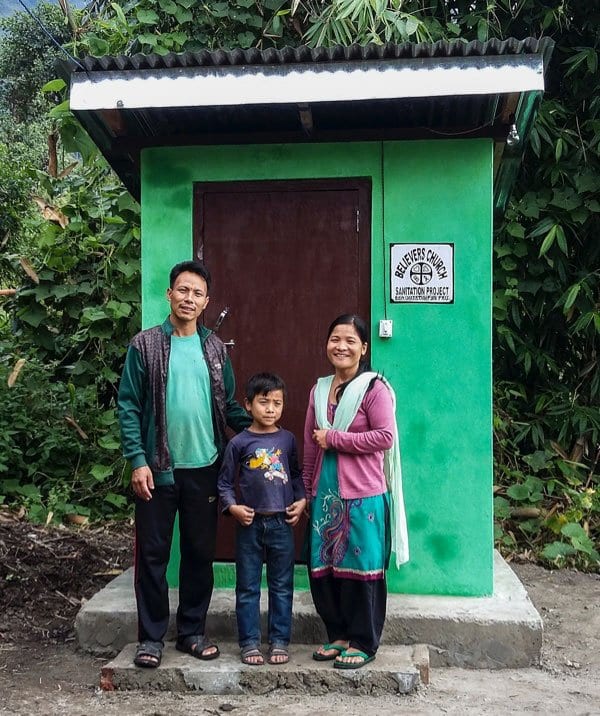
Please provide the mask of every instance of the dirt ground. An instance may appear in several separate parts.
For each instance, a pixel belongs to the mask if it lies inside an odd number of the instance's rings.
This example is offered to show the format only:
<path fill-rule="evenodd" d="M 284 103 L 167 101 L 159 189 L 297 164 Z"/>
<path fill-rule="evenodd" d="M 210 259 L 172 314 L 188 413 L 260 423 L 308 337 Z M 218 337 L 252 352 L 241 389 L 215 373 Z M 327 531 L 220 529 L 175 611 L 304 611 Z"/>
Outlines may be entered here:
<path fill-rule="evenodd" d="M 331 712 L 363 716 L 368 710 L 373 716 L 399 714 L 507 714 L 530 713 L 579 715 L 600 713 L 600 576 L 565 570 L 548 571 L 531 564 L 512 564 L 543 618 L 545 627 L 545 641 L 541 668 L 496 671 L 448 669 L 432 669 L 431 684 L 410 696 L 367 697 L 311 696 L 276 692 L 266 696 L 204 696 L 199 694 L 143 693 L 104 693 L 97 688 L 102 660 L 77 651 L 73 629 L 74 617 L 81 604 L 120 571 L 130 565 L 132 553 L 132 525 L 108 525 L 100 528 L 56 529 L 29 525 L 0 509 L 0 713 L 87 716 L 145 714 L 152 716 L 232 713 L 236 716 L 282 712 L 289 716 L 302 716 Z"/>

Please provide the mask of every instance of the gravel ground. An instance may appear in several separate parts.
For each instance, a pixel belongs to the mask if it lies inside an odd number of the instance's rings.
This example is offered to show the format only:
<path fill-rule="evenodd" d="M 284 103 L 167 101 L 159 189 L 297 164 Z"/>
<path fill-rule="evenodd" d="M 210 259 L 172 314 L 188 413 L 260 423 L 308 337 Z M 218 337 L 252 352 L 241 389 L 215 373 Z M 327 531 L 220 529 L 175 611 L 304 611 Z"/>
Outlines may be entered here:
<path fill-rule="evenodd" d="M 98 688 L 100 669 L 105 661 L 77 651 L 72 623 L 82 601 L 90 597 L 116 574 L 130 565 L 132 553 L 132 529 L 130 524 L 112 524 L 92 529 L 59 529 L 34 526 L 18 520 L 4 510 L 0 513 L 0 713 L 88 716 L 125 716 L 144 713 L 150 716 L 233 713 L 237 716 L 282 712 L 289 716 L 305 716 L 324 712 L 354 715 L 429 714 L 477 714 L 532 713 L 600 714 L 600 576 L 567 570 L 549 571 L 532 564 L 512 564 L 544 620 L 545 632 L 542 665 L 538 668 L 495 671 L 446 668 L 431 670 L 431 684 L 411 696 L 345 697 L 336 694 L 316 697 L 274 692 L 268 696 L 226 697 L 163 693 L 103 693 Z"/>

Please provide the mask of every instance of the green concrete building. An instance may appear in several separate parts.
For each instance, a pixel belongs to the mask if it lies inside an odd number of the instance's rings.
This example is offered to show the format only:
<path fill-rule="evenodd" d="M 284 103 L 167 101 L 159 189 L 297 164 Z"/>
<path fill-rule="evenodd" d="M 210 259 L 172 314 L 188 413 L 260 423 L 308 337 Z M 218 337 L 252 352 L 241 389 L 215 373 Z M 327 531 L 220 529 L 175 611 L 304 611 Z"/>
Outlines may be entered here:
<path fill-rule="evenodd" d="M 218 331 L 230 350 L 239 386 L 255 370 L 277 370 L 291 389 L 283 422 L 300 440 L 309 387 L 328 370 L 323 356 L 326 327 L 339 312 L 355 311 L 371 321 L 370 363 L 390 380 L 396 391 L 411 560 L 388 574 L 389 591 L 418 594 L 484 596 L 493 591 L 492 316 L 492 230 L 494 213 L 503 212 L 544 85 L 544 68 L 553 46 L 549 40 L 529 40 L 464 44 L 456 42 L 425 45 L 188 53 L 184 55 L 87 58 L 81 67 L 70 67 L 71 107 L 129 189 L 141 201 L 143 327 L 165 320 L 168 272 L 174 263 L 194 257 L 204 260 L 213 274 L 214 286 L 204 320 L 209 327 L 225 317 Z M 230 585 L 233 580 L 231 525 L 224 521 L 218 549 L 217 584 Z M 169 572 L 176 585 L 177 549 Z M 304 587 L 303 566 L 297 567 L 297 586 Z"/>

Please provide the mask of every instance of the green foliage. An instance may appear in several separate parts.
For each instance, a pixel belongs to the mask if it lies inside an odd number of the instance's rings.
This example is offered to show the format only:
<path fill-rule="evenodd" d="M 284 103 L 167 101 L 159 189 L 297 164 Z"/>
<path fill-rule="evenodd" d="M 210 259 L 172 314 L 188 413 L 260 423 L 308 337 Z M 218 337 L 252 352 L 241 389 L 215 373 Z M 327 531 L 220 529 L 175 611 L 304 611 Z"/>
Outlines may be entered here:
<path fill-rule="evenodd" d="M 315 47 L 337 44 L 347 45 L 356 42 L 363 44 L 370 42 L 381 44 L 388 42 L 428 42 L 444 39 L 449 32 L 451 36 L 458 32 L 453 23 L 441 23 L 439 19 L 429 13 L 430 3 L 412 2 L 402 2 L 398 0 L 366 2 L 362 0 L 335 0 L 329 3 L 323 3 L 313 0 L 301 4 L 307 15 L 306 20 L 308 27 L 305 33 L 305 39 L 308 45 Z"/>
<path fill-rule="evenodd" d="M 600 569 L 600 504 L 598 470 L 600 455 L 600 205 L 600 81 L 598 69 L 600 6 L 568 1 L 552 9 L 536 0 L 508 1 L 415 2 L 396 0 L 334 0 L 328 3 L 308 2 L 297 4 L 297 12 L 307 11 L 306 39 L 310 45 L 419 41 L 458 38 L 465 41 L 550 34 L 558 43 L 550 66 L 548 90 L 532 131 L 519 182 L 504 220 L 497 226 L 494 247 L 494 346 L 497 545 L 506 553 L 523 553 L 550 563 Z"/>
<path fill-rule="evenodd" d="M 499 516 L 504 535 L 514 539 L 510 552 L 524 548 L 549 563 L 598 569 L 600 533 L 600 499 L 598 495 L 598 463 L 600 456 L 600 368 L 598 364 L 600 341 L 600 245 L 596 239 L 600 230 L 600 82 L 597 69 L 599 9 L 591 13 L 588 3 L 569 3 L 566 13 L 549 13 L 532 1 L 525 8 L 531 17 L 536 8 L 538 22 L 558 40 L 549 72 L 549 88 L 530 138 L 521 176 L 510 206 L 496 232 L 494 314 L 496 330 L 494 353 L 497 481 L 518 513 L 524 492 L 513 490 L 530 484 L 532 470 L 543 481 L 540 489 L 525 499 L 540 511 L 535 520 Z M 544 455 L 543 466 L 531 461 L 531 456 Z"/>
<path fill-rule="evenodd" d="M 105 379 L 101 399 L 115 380 L 113 365 L 115 350 L 120 357 L 131 333 L 131 317 L 136 314 L 139 301 L 139 260 L 138 255 L 139 223 L 139 208 L 103 161 L 97 160 L 58 180 L 41 174 L 39 188 L 49 219 L 44 222 L 37 236 L 39 257 L 30 257 L 39 278 L 20 290 L 15 307 L 15 317 L 18 327 L 17 336 L 36 346 L 42 360 L 59 360 L 58 368 L 70 373 L 77 384 L 91 382 L 88 363 L 93 362 Z"/>
<path fill-rule="evenodd" d="M 119 457 L 119 444 L 116 417 L 113 409 L 103 410 L 98 401 L 96 385 L 77 387 L 71 382 L 57 380 L 56 364 L 42 360 L 34 352 L 24 363 L 13 387 L 6 389 L 0 407 L 0 501 L 25 507 L 30 520 L 41 522 L 59 521 L 69 514 L 85 515 L 95 520 L 126 513 L 126 501 L 122 494 L 123 484 L 129 479 L 125 464 Z M 16 356 L 4 351 L 0 360 L 0 381 L 5 387 L 14 366 Z"/>
<path fill-rule="evenodd" d="M 427 2 L 335 0 L 329 3 L 307 2 L 298 7 L 308 10 L 306 40 L 313 45 L 358 42 L 415 41 L 459 38 L 465 41 L 547 34 L 555 38 L 557 44 L 548 74 L 548 90 L 540 109 L 511 205 L 496 230 L 494 246 L 494 323 L 496 530 L 497 545 L 507 554 L 520 553 L 554 564 L 599 569 L 600 509 L 598 466 L 600 455 L 600 241 L 600 78 L 598 70 L 600 7 L 583 2 L 565 2 L 552 9 L 536 0 L 485 2 Z"/>
<path fill-rule="evenodd" d="M 0 237 L 5 247 L 8 242 L 11 233 L 16 233 L 20 225 L 22 214 L 30 209 L 30 203 L 28 199 L 28 194 L 32 187 L 32 182 L 26 171 L 22 171 L 21 165 L 13 163 L 13 159 L 18 152 L 10 150 L 6 143 L 0 143 Z"/>
<path fill-rule="evenodd" d="M 128 0 L 119 4 L 106 0 L 93 5 L 100 10 L 71 16 L 71 52 L 99 55 L 299 45 L 470 40 L 551 35 L 557 43 L 548 73 L 548 88 L 528 142 L 520 177 L 506 215 L 496 227 L 494 246 L 495 500 L 496 544 L 504 553 L 524 555 L 554 565 L 598 569 L 600 532 L 598 469 L 600 458 L 600 242 L 600 79 L 598 68 L 600 6 L 579 0 L 550 4 L 535 0 L 331 0 L 236 0 L 206 3 L 199 0 Z M 0 365 L 6 373 L 18 355 L 27 355 L 22 386 L 10 389 L 9 410 L 2 413 L 3 442 L 19 472 L 0 472 L 1 492 L 9 500 L 25 502 L 40 520 L 76 507 L 99 515 L 124 508 L 122 488 L 128 479 L 119 456 L 114 409 L 115 387 L 125 344 L 138 323 L 138 211 L 96 155 L 64 103 L 54 106 L 46 134 L 56 122 L 62 129 L 63 150 L 79 152 L 87 165 L 59 180 L 38 171 L 45 163 L 21 144 L 27 170 L 12 176 L 7 166 L 14 162 L 13 142 L 0 147 L 0 187 L 9 209 L 0 210 L 0 218 L 10 230 L 10 270 L 23 275 L 18 259 L 27 256 L 38 272 L 39 283 L 31 282 L 9 306 L 16 333 L 1 333 L 5 357 Z M 13 56 L 0 41 L 0 69 L 10 79 L 0 115 L 25 116 L 27 91 L 31 96 L 54 76 L 31 64 L 32 57 L 49 55 L 47 47 Z M 10 415 L 36 419 L 21 430 L 27 435 L 40 435 L 40 447 L 36 451 L 9 428 Z M 55 217 L 42 219 L 24 197 L 33 187 Z M 33 410 L 46 400 L 54 411 L 47 421 Z M 57 103 L 63 88 L 51 83 L 45 93 Z M 10 38 L 11 48 L 27 44 L 30 32 Z M 46 470 L 53 449 L 61 455 L 52 471 Z M 82 427 L 86 440 L 64 418 L 65 413 Z M 39 97 L 31 105 L 34 109 L 45 104 Z"/>
<path fill-rule="evenodd" d="M 128 338 L 139 324 L 139 208 L 98 155 L 99 154 L 61 100 L 65 82 L 54 79 L 55 49 L 30 16 L 19 12 L 1 23 L 4 34 L 0 35 L 0 71 L 5 79 L 0 90 L 0 280 L 19 289 L 15 298 L 0 303 L 0 381 L 4 386 L 0 403 L 0 501 L 25 507 L 31 520 L 56 522 L 72 512 L 97 518 L 119 516 L 129 509 L 124 492 L 130 476 L 121 456 L 115 407 L 116 384 Z M 35 11 L 61 41 L 67 37 L 62 18 L 56 7 L 41 5 Z M 57 140 L 59 127 L 63 134 L 58 151 L 48 150 Z M 47 171 L 51 158 L 57 164 L 52 177 Z M 83 167 L 70 152 L 76 152 L 87 162 Z"/>
<path fill-rule="evenodd" d="M 285 0 L 231 0 L 220 2 L 201 2 L 197 0 L 130 0 L 121 4 L 105 2 L 99 15 L 95 17 L 80 39 L 70 46 L 78 53 L 98 56 L 113 54 L 157 53 L 163 55 L 171 52 L 194 51 L 202 49 L 221 49 L 281 46 L 287 44 L 297 44 L 300 36 L 293 22 L 289 20 L 290 10 L 285 8 Z"/>
<path fill-rule="evenodd" d="M 51 43 L 39 24 L 26 12 L 19 12 L 0 20 L 0 75 L 2 83 L 3 104 L 6 103 L 12 115 L 19 121 L 24 122 L 40 115 L 45 109 L 46 100 L 39 94 L 40 87 L 55 76 L 54 61 L 63 55 L 61 50 Z M 66 25 L 64 16 L 59 7 L 48 2 L 40 2 L 35 9 L 35 14 L 59 43 L 65 43 L 70 37 L 70 33 Z"/>
<path fill-rule="evenodd" d="M 37 189 L 42 195 L 46 218 L 37 231 L 37 254 L 27 258 L 33 269 L 14 299 L 4 305 L 10 317 L 0 335 L 4 358 L 0 380 L 5 382 L 15 359 L 23 354 L 28 358 L 14 386 L 3 397 L 0 421 L 5 458 L 0 465 L 0 493 L 8 502 L 26 505 L 31 520 L 60 519 L 71 511 L 97 518 L 118 515 L 127 508 L 123 490 L 130 476 L 121 457 L 115 406 L 118 379 L 128 339 L 139 327 L 139 208 L 102 160 L 97 159 L 56 179 L 40 172 Z M 12 256 L 15 262 L 23 256 Z"/>
<path fill-rule="evenodd" d="M 595 568 L 600 560 L 597 549 L 600 502 L 595 471 L 599 454 L 589 465 L 582 462 L 584 444 L 582 440 L 577 442 L 571 454 L 566 454 L 554 440 L 539 440 L 539 434 L 552 429 L 541 415 L 528 415 L 523 411 L 516 420 L 511 414 L 518 412 L 514 402 L 523 396 L 523 392 L 517 395 L 512 383 L 496 384 L 495 446 L 496 450 L 496 494 L 494 503 L 499 547 L 511 554 L 518 553 L 536 557 L 562 566 L 567 564 L 581 568 Z M 599 430 L 597 411 L 590 411 L 594 432 Z M 540 447 L 533 450 L 532 432 Z M 524 411 L 526 406 L 516 403 Z"/>
<path fill-rule="evenodd" d="M 31 253 L 37 230 L 36 210 L 31 198 L 37 183 L 37 172 L 48 167 L 48 137 L 53 133 L 53 122 L 48 113 L 55 100 L 53 93 L 42 95 L 39 90 L 56 73 L 53 65 L 60 52 L 50 41 L 37 22 L 26 13 L 22 12 L 0 20 L 0 143 L 0 246 L 2 257 L 0 264 L 0 281 L 3 286 L 14 286 L 18 276 L 6 259 L 6 255 Z M 48 3 L 40 3 L 35 10 L 37 15 L 59 41 L 65 41 L 68 35 L 64 26 L 63 15 L 57 7 Z"/>
<path fill-rule="evenodd" d="M 3 111 L 0 99 L 0 286 L 5 287 L 19 285 L 21 271 L 15 272 L 15 267 L 6 259 L 10 254 L 25 255 L 33 252 L 38 222 L 35 206 L 31 199 L 36 187 L 36 172 L 46 163 L 46 122 L 33 119 L 25 123 L 15 122 L 13 118 L 7 111 Z"/>

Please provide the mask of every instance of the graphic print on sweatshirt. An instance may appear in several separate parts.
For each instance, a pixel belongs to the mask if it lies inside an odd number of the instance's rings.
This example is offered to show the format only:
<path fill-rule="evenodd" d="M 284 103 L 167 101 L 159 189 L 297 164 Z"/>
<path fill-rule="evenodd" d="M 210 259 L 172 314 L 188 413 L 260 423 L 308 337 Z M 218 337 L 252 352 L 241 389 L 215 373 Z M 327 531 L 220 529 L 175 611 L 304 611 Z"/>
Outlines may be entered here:
<path fill-rule="evenodd" d="M 264 478 L 272 482 L 278 478 L 285 485 L 288 481 L 288 477 L 283 464 L 280 458 L 281 453 L 281 449 L 269 448 L 257 448 L 254 452 L 254 454 L 247 457 L 245 462 L 245 466 L 253 470 L 262 470 Z"/>

